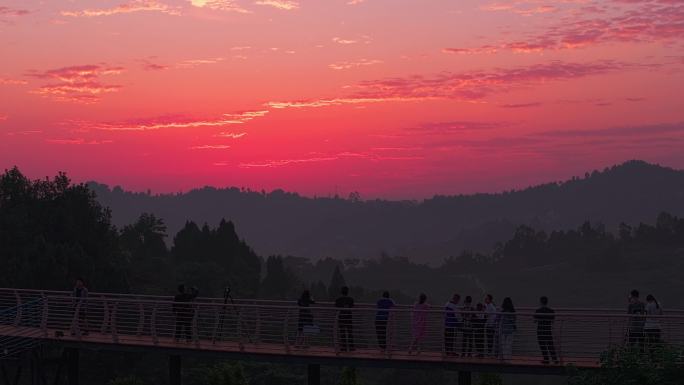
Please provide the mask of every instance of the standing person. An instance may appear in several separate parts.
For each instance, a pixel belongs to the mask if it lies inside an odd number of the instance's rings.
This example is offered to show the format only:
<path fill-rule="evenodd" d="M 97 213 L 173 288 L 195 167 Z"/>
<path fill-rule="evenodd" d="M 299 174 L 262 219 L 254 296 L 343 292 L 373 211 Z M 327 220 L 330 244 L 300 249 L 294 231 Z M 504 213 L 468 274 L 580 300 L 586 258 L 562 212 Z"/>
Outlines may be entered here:
<path fill-rule="evenodd" d="M 309 290 L 304 290 L 297 302 L 299 309 L 298 321 L 297 336 L 295 342 L 295 347 L 307 347 L 306 340 L 306 335 L 304 331 L 305 327 L 313 327 L 314 323 L 314 318 L 309 306 L 315 304 L 315 302 L 312 298 Z"/>
<path fill-rule="evenodd" d="M 632 290 L 628 299 L 629 303 L 627 311 L 631 316 L 629 320 L 628 333 L 628 342 L 629 346 L 643 348 L 644 336 L 644 329 L 646 309 L 644 303 L 639 300 L 639 290 Z"/>
<path fill-rule="evenodd" d="M 645 308 L 647 316 L 644 326 L 644 333 L 647 345 L 650 353 L 653 353 L 655 349 L 657 349 L 661 343 L 661 328 L 659 316 L 663 316 L 663 311 L 658 301 L 653 295 L 649 294 L 646 298 L 647 302 Z"/>
<path fill-rule="evenodd" d="M 515 310 L 513 303 L 510 297 L 505 297 L 502 303 L 501 316 L 501 356 L 503 360 L 509 360 L 512 358 L 513 344 L 513 336 L 517 328 Z"/>
<path fill-rule="evenodd" d="M 415 351 L 420 355 L 421 344 L 426 332 L 428 311 L 429 307 L 427 303 L 427 294 L 421 293 L 416 304 L 414 305 L 412 317 L 412 342 L 408 350 L 409 355 Z"/>
<path fill-rule="evenodd" d="M 472 321 L 474 315 L 473 313 L 475 310 L 472 305 L 472 296 L 466 296 L 463 305 L 461 309 L 462 329 L 462 340 L 461 353 L 463 357 L 470 357 L 474 349 L 474 343 Z"/>
<path fill-rule="evenodd" d="M 355 350 L 354 346 L 353 327 L 353 318 L 351 310 L 340 310 L 338 314 L 338 328 L 340 348 L 341 351 L 351 351 Z M 335 307 L 343 309 L 351 309 L 354 305 L 354 299 L 349 296 L 349 288 L 345 286 L 341 288 L 341 296 L 336 299 L 335 303 Z"/>
<path fill-rule="evenodd" d="M 72 327 L 72 334 L 75 334 L 76 329 L 81 335 L 88 335 L 87 306 L 87 300 L 89 292 L 84 280 L 81 278 L 77 278 L 72 292 L 72 296 L 74 299 L 74 312 L 78 313 L 74 319 L 75 323 Z"/>
<path fill-rule="evenodd" d="M 496 343 L 495 343 L 498 319 L 497 313 L 498 311 L 494 303 L 493 297 L 490 293 L 485 296 L 485 313 L 486 317 L 485 328 L 487 352 L 488 356 L 494 356 L 496 351 Z"/>
<path fill-rule="evenodd" d="M 386 290 L 377 302 L 376 306 L 377 310 L 375 320 L 375 324 L 377 340 L 380 350 L 384 352 L 387 348 L 387 330 L 390 314 L 389 310 L 395 306 L 394 300 L 390 299 L 390 293 Z"/>
<path fill-rule="evenodd" d="M 194 310 L 190 302 L 191 302 L 198 296 L 198 290 L 194 287 L 188 292 L 184 284 L 180 284 L 177 288 L 178 292 L 174 297 L 174 302 L 172 306 L 172 310 L 176 317 L 175 331 L 174 335 L 176 342 L 180 341 L 181 339 L 185 338 L 188 343 L 192 338 L 192 321 L 194 314 Z"/>
<path fill-rule="evenodd" d="M 483 357 L 485 348 L 485 324 L 486 320 L 484 310 L 485 312 L 485 306 L 481 303 L 476 304 L 475 312 L 471 319 L 471 323 L 473 339 L 475 344 L 475 349 L 477 357 Z"/>
<path fill-rule="evenodd" d="M 555 318 L 555 311 L 548 306 L 549 299 L 545 296 L 541 296 L 539 301 L 541 306 L 535 311 L 534 319 L 537 325 L 537 338 L 539 346 L 543 356 L 542 364 L 549 364 L 549 359 L 552 359 L 554 364 L 559 364 L 555 348 L 553 336 L 553 325 Z"/>
<path fill-rule="evenodd" d="M 457 337 L 457 333 L 458 329 L 461 325 L 459 310 L 460 310 L 460 294 L 454 294 L 451 299 L 446 303 L 445 308 L 444 331 L 444 347 L 446 355 L 455 355 L 455 344 Z"/>

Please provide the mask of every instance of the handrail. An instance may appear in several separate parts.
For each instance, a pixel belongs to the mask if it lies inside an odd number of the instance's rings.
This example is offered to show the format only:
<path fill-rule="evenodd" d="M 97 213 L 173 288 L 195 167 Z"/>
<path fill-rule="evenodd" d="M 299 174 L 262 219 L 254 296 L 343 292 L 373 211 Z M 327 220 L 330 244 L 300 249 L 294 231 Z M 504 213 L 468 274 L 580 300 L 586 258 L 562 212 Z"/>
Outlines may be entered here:
<path fill-rule="evenodd" d="M 6 318 L 4 325 L 0 324 L 0 342 L 6 339 L 24 340 L 28 338 L 93 342 L 111 345 L 138 345 L 150 349 L 167 348 L 307 356 L 320 355 L 334 358 L 338 356 L 369 357 L 396 360 L 414 359 L 412 354 L 424 354 L 423 360 L 442 362 L 455 359 L 451 336 L 458 335 L 458 352 L 470 360 L 495 360 L 517 365 L 540 365 L 540 349 L 547 339 L 555 340 L 554 361 L 581 366 L 597 365 L 600 353 L 612 347 L 636 341 L 642 345 L 647 338 L 651 346 L 663 344 L 684 347 L 684 316 L 668 314 L 657 316 L 602 312 L 556 312 L 553 321 L 539 322 L 539 314 L 524 309 L 516 313 L 496 312 L 495 324 L 487 323 L 487 313 L 475 311 L 459 311 L 457 321 L 463 321 L 462 316 L 475 314 L 479 316 L 460 326 L 450 326 L 445 319 L 448 312 L 440 305 L 422 311 L 406 307 L 381 310 L 389 315 L 386 322 L 377 323 L 377 308 L 363 306 L 342 309 L 328 306 L 299 307 L 293 303 L 271 303 L 175 302 L 166 297 L 161 300 L 145 297 L 90 296 L 86 298 L 75 298 L 65 292 L 42 292 L 39 298 L 22 297 L 24 314 L 19 325 L 13 325 L 16 307 L 0 311 Z M 657 323 L 661 331 L 658 336 L 643 332 L 644 323 Z M 510 329 L 511 315 L 515 315 L 517 327 Z"/>
<path fill-rule="evenodd" d="M 653 315 L 641 314 L 615 313 L 589 313 L 561 312 L 556 312 L 552 314 L 556 317 L 581 318 L 611 318 L 676 319 L 684 319 L 684 315 L 674 314 Z M 189 302 L 191 304 L 197 306 L 209 306 L 219 308 L 232 309 L 236 307 L 254 309 L 262 308 L 279 309 L 303 309 L 295 304 L 285 305 L 268 305 L 217 303 Z M 172 305 L 177 302 L 170 300 L 164 301 L 144 300 L 122 299 L 116 299 L 116 303 L 145 304 Z M 447 312 L 443 307 L 439 306 L 425 310 L 418 310 L 420 313 L 435 314 L 446 314 Z M 392 313 L 412 313 L 417 310 L 412 308 L 392 308 L 381 310 Z M 355 307 L 351 308 L 344 308 L 345 311 L 358 312 L 378 312 L 377 308 Z M 305 309 L 323 311 L 338 310 L 342 308 L 330 307 L 310 306 Z M 115 301 L 107 298 L 88 297 L 80 300 L 81 302 Z M 456 314 L 463 314 L 472 315 L 485 314 L 484 312 L 456 310 Z M 60 299 L 73 301 L 75 297 L 65 296 L 48 296 L 45 298 L 54 299 Z M 533 316 L 538 314 L 532 311 L 519 311 L 512 314 L 527 316 Z M 505 315 L 510 313 L 500 311 L 492 312 L 486 314 Z"/>
<path fill-rule="evenodd" d="M 90 292 L 88 297 L 101 297 L 123 299 L 129 298 L 134 299 L 145 299 L 149 301 L 173 301 L 173 295 L 162 295 L 142 294 L 99 292 Z M 72 291 L 60 290 L 20 289 L 12 288 L 0 288 L 0 293 L 7 292 L 31 293 L 37 295 L 63 295 L 70 296 Z M 577 312 L 594 312 L 598 311 L 623 313 L 627 306 L 619 308 L 603 307 L 555 307 L 556 311 Z M 290 304 L 297 301 L 291 300 L 251 299 L 235 299 L 235 304 L 240 305 L 249 303 L 255 305 L 262 303 L 269 304 Z M 202 303 L 224 302 L 224 298 L 214 297 L 197 297 L 195 302 Z M 318 301 L 317 305 L 325 305 L 319 307 L 333 307 L 335 302 L 329 301 Z M 376 307 L 375 303 L 360 302 L 355 305 L 358 307 Z M 684 309 L 674 308 L 666 310 L 670 313 L 684 313 Z M 397 308 L 410 308 L 414 305 L 408 304 L 396 304 Z M 523 310 L 533 310 L 537 308 L 530 306 L 519 306 L 518 309 Z"/>

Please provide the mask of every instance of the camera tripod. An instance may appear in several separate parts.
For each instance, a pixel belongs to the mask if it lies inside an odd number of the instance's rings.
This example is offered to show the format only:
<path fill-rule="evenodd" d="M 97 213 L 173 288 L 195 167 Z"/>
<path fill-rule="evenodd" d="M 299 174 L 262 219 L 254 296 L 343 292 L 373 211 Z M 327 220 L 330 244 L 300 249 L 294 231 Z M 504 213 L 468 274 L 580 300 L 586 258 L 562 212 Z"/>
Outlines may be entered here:
<path fill-rule="evenodd" d="M 228 305 L 229 300 L 232 309 L 235 313 L 237 317 L 238 322 L 244 336 L 246 336 L 249 342 L 253 343 L 252 337 L 244 326 L 244 322 L 241 318 L 240 312 L 236 305 L 234 300 L 231 294 L 231 287 L 227 286 L 224 290 L 224 295 L 223 310 L 220 316 L 216 334 L 214 338 L 214 342 L 221 339 L 223 335 L 223 330 L 225 322 Z"/>

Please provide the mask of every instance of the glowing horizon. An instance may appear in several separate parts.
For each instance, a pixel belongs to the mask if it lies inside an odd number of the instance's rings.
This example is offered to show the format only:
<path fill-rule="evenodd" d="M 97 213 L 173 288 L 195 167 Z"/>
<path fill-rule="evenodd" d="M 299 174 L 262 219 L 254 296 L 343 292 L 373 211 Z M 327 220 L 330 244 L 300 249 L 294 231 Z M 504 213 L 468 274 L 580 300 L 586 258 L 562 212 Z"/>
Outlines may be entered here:
<path fill-rule="evenodd" d="M 496 191 L 567 178 L 634 158 L 684 169 L 684 2 L 680 0 L 506 0 L 500 1 L 404 0 L 83 0 L 55 1 L 9 0 L 0 5 L 0 42 L 4 59 L 0 66 L 0 169 L 17 166 L 33 179 L 65 171 L 76 181 L 92 180 L 137 191 L 176 192 L 207 185 L 247 187 L 259 191 L 280 188 L 310 196 L 359 191 L 363 197 L 419 198 L 433 195 Z"/>

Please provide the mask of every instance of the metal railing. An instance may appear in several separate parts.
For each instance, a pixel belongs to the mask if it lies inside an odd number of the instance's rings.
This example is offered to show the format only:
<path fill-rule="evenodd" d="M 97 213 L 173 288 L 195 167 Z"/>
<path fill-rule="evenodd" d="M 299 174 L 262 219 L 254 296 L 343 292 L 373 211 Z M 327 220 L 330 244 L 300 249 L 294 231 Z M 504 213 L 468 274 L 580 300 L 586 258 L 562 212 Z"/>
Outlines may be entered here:
<path fill-rule="evenodd" d="M 43 290 L 8 288 L 0 288 L 0 310 L 10 307 L 17 306 L 25 302 L 48 296 L 70 296 L 72 291 Z M 173 301 L 173 295 L 126 294 L 118 293 L 92 292 L 88 296 L 106 299 L 122 299 L 156 301 Z M 564 313 L 597 314 L 624 314 L 627 308 L 626 304 L 624 307 L 555 307 L 556 311 Z M 290 306 L 296 301 L 265 299 L 251 299 L 235 298 L 235 303 L 241 305 Z M 211 297 L 197 297 L 195 303 L 223 304 L 225 298 Z M 684 309 L 667 308 L 667 315 L 684 315 Z M 334 307 L 334 301 L 317 301 L 316 307 Z M 357 303 L 355 307 L 374 309 L 375 303 Z M 396 309 L 411 309 L 413 305 L 397 304 Z M 519 306 L 518 311 L 534 311 L 533 307 Z"/>
<path fill-rule="evenodd" d="M 388 310 L 387 322 L 378 318 L 376 309 L 364 307 L 343 310 L 327 306 L 303 308 L 291 305 L 238 303 L 234 305 L 205 301 L 179 303 L 166 300 L 139 299 L 134 296 L 90 296 L 85 299 L 45 292 L 42 296 L 20 306 L 21 311 L 3 311 L 0 320 L 0 338 L 42 338 L 110 344 L 283 355 L 434 361 L 460 361 L 514 365 L 571 364 L 582 367 L 597 367 L 601 353 L 611 348 L 631 344 L 637 345 L 645 352 L 663 345 L 684 347 L 684 316 L 678 315 L 638 317 L 612 313 L 588 312 L 557 312 L 553 321 L 543 318 L 541 327 L 533 312 L 526 311 L 515 312 L 515 328 L 511 322 L 511 313 L 498 313 L 488 322 L 483 313 L 460 313 L 454 325 L 445 323 L 445 311 L 441 306 L 422 311 L 400 308 Z M 546 361 L 541 349 L 547 352 Z"/>
<path fill-rule="evenodd" d="M 5 359 L 12 358 L 23 352 L 31 349 L 42 342 L 45 328 L 43 323 L 45 319 L 45 313 L 46 309 L 44 299 L 40 298 L 24 303 L 20 305 L 4 309 L 0 311 L 0 360 Z"/>

